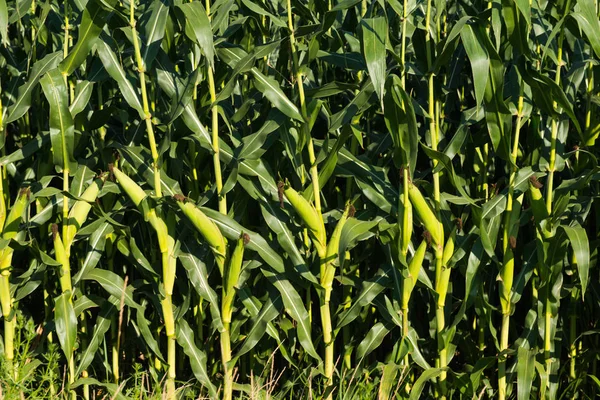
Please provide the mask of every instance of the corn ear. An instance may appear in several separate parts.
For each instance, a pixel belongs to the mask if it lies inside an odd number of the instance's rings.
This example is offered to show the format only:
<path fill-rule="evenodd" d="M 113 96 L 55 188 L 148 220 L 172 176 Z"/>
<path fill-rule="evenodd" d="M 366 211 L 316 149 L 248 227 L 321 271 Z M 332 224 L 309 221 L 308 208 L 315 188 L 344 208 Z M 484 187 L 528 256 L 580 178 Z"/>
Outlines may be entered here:
<path fill-rule="evenodd" d="M 177 197 L 179 207 L 194 226 L 209 244 L 214 254 L 222 276 L 224 272 L 224 267 L 226 255 L 226 246 L 225 239 L 221 232 L 214 222 L 209 218 L 197 207 L 193 203 L 184 201 L 184 198 Z"/>
<path fill-rule="evenodd" d="M 10 315 L 12 307 L 12 303 L 10 287 L 10 270 L 12 261 L 13 249 L 7 245 L 4 249 L 0 251 L 0 305 L 5 319 L 8 319 Z"/>
<path fill-rule="evenodd" d="M 412 205 L 410 201 L 406 201 L 402 200 L 401 202 L 404 209 L 402 211 L 402 223 L 401 242 L 400 247 L 402 255 L 403 255 L 405 259 L 408 252 L 408 250 L 413 231 L 413 214 Z"/>
<path fill-rule="evenodd" d="M 0 277 L 0 305 L 2 309 L 2 313 L 5 319 L 5 320 L 9 318 L 11 313 L 12 305 L 11 295 L 10 288 L 9 275 L 2 274 Z"/>
<path fill-rule="evenodd" d="M 166 241 L 166 252 L 162 252 L 163 276 L 163 280 L 166 294 L 170 297 L 173 293 L 176 271 L 176 262 L 177 260 L 174 253 L 175 251 L 175 240 L 173 236 L 176 223 L 175 215 L 173 212 L 169 212 L 166 219 L 166 224 L 161 217 L 158 224 L 162 226 L 163 231 L 159 234 L 159 240 L 162 239 Z"/>
<path fill-rule="evenodd" d="M 90 203 L 95 201 L 98 195 L 104 179 L 95 179 L 88 187 L 81 196 L 81 200 L 76 201 L 69 213 L 69 223 L 66 229 L 63 239 L 65 250 L 70 247 L 77 232 L 85 222 L 92 206 Z"/>
<path fill-rule="evenodd" d="M 141 202 L 148 196 L 143 189 L 134 181 L 128 176 L 117 168 L 117 167 L 110 164 L 109 167 L 110 172 L 115 176 L 118 181 L 120 185 L 130 198 L 136 206 L 140 206 Z"/>
<path fill-rule="evenodd" d="M 4 190 L 3 186 L 4 184 L 2 176 L 3 176 L 3 170 L 4 166 L 0 165 L 0 227 L 4 227 L 5 222 L 6 218 L 6 208 L 7 206 L 5 200 L 4 194 Z M 1 121 L 1 116 L 0 119 Z"/>
<path fill-rule="evenodd" d="M 452 232 L 447 240 L 445 244 L 443 253 L 442 258 L 442 262 L 445 267 L 449 265 L 448 264 L 452 257 L 454 253 L 455 245 L 455 238 L 456 234 L 454 230 Z"/>
<path fill-rule="evenodd" d="M 55 223 L 52 226 L 52 231 L 55 253 L 55 257 L 57 262 L 61 264 L 59 271 L 59 278 L 62 294 L 68 291 L 72 291 L 70 266 L 69 259 L 67 255 L 65 250 L 64 245 L 58 233 L 58 227 Z"/>
<path fill-rule="evenodd" d="M 292 206 L 309 229 L 311 233 L 318 243 L 316 245 L 321 252 L 325 250 L 326 238 L 326 234 L 324 224 L 322 218 L 311 204 L 288 184 L 286 184 L 284 188 L 284 194 Z"/>
<path fill-rule="evenodd" d="M 235 286 L 239 278 L 243 261 L 244 249 L 245 245 L 249 242 L 249 235 L 242 233 L 236 244 L 235 248 L 229 260 L 229 265 L 225 275 L 225 285 L 223 289 L 222 316 L 224 323 L 230 323 L 232 314 L 232 306 L 235 293 Z"/>
<path fill-rule="evenodd" d="M 165 329 L 167 337 L 173 337 L 175 334 L 175 326 L 171 295 L 167 294 L 164 299 L 161 300 L 161 307 L 163 312 L 163 316 L 165 325 Z"/>
<path fill-rule="evenodd" d="M 421 243 L 415 252 L 408 267 L 408 277 L 405 278 L 403 282 L 403 286 L 402 309 L 406 310 L 413 290 L 416 284 L 418 276 L 422 266 L 426 252 L 427 246 L 427 240 L 423 239 Z"/>
<path fill-rule="evenodd" d="M 409 198 L 419 218 L 431 236 L 433 243 L 437 246 L 442 246 L 443 242 L 443 229 L 442 225 L 438 220 L 435 214 L 417 187 L 411 183 L 409 183 L 408 194 L 409 192 Z"/>
<path fill-rule="evenodd" d="M 15 238 L 20 231 L 19 227 L 21 223 L 23 214 L 29 202 L 30 190 L 29 188 L 23 188 L 20 192 L 8 215 L 6 219 L 4 228 L 3 233 L 3 238 L 9 240 Z"/>
<path fill-rule="evenodd" d="M 514 254 L 511 248 L 507 248 L 504 255 L 503 263 L 500 274 L 500 300 L 502 312 L 505 315 L 510 313 L 510 298 L 514 277 Z"/>
<path fill-rule="evenodd" d="M 438 295 L 438 307 L 443 307 L 445 304 L 445 299 L 448 291 L 451 269 L 448 264 L 454 253 L 455 243 L 455 233 L 454 230 L 446 242 L 442 255 L 442 265 L 441 269 L 439 273 L 438 279 L 436 279 L 436 291 Z"/>
<path fill-rule="evenodd" d="M 155 209 L 150 209 L 147 214 L 146 217 L 147 220 L 154 229 L 156 231 L 158 239 L 160 252 L 164 253 L 168 252 L 168 243 L 167 245 L 168 230 L 167 226 L 163 219 L 158 216 Z"/>
<path fill-rule="evenodd" d="M 322 260 L 321 269 L 321 284 L 325 289 L 325 301 L 329 301 L 333 282 L 335 275 L 336 260 L 338 260 L 339 246 L 342 230 L 348 219 L 354 212 L 354 207 L 349 203 L 348 203 L 332 234 L 327 244 L 325 260 Z"/>
<path fill-rule="evenodd" d="M 151 208 L 144 217 L 151 225 L 157 233 L 159 248 L 163 258 L 163 271 L 164 277 L 171 277 L 167 272 L 170 268 L 168 266 L 170 262 L 169 258 L 169 236 L 167 226 L 163 219 L 159 216 L 154 208 Z M 139 207 L 147 195 L 143 189 L 134 181 L 116 167 L 110 164 L 109 169 L 117 179 L 124 190 L 136 206 Z M 165 286 L 170 285 L 170 282 L 165 282 Z M 172 247 L 174 247 L 174 240 Z"/>
<path fill-rule="evenodd" d="M 544 200 L 540 189 L 541 185 L 536 179 L 530 179 L 529 183 L 529 187 L 528 194 L 529 199 L 536 223 L 540 223 L 541 221 L 545 219 L 549 216 L 546 205 Z"/>

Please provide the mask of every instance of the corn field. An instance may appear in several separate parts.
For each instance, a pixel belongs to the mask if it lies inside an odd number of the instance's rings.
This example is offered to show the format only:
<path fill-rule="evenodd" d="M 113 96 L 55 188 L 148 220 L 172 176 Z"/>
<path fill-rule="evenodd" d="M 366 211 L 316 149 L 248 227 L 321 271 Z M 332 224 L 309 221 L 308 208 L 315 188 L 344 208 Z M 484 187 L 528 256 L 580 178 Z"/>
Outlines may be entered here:
<path fill-rule="evenodd" d="M 0 398 L 121 399 L 420 399 L 589 399 L 600 395 L 600 274 L 596 265 L 600 240 L 600 170 L 596 140 L 600 135 L 600 9 L 597 0 L 203 0 L 0 0 L 0 297 L 3 325 L 0 329 Z"/>

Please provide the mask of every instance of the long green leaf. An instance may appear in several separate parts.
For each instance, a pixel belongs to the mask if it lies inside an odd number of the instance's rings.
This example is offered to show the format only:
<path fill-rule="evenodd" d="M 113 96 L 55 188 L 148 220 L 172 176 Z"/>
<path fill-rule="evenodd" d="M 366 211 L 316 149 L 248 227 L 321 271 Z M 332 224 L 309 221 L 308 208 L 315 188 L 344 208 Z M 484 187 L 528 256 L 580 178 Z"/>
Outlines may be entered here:
<path fill-rule="evenodd" d="M 0 37 L 2 40 L 2 44 L 5 45 L 8 43 L 8 12 L 6 0 L 0 0 Z"/>
<path fill-rule="evenodd" d="M 108 301 L 104 301 L 101 307 L 101 310 L 96 320 L 96 323 L 92 332 L 91 338 L 84 349 L 77 368 L 76 375 L 80 376 L 82 371 L 86 370 L 92 362 L 103 340 L 106 333 L 110 327 L 111 321 L 111 317 L 117 313 L 117 308 L 114 303 L 118 302 L 117 298 L 111 297 Z"/>
<path fill-rule="evenodd" d="M 373 325 L 365 337 L 358 346 L 356 350 L 356 355 L 357 359 L 361 360 L 362 359 L 373 351 L 379 348 L 385 337 L 390 331 L 393 325 L 389 326 L 382 322 L 379 322 Z"/>
<path fill-rule="evenodd" d="M 567 235 L 573 249 L 582 290 L 582 299 L 584 298 L 589 280 L 590 258 L 590 249 L 588 237 L 586 231 L 583 227 L 575 225 L 570 226 L 560 225 Z"/>
<path fill-rule="evenodd" d="M 577 5 L 574 13 L 570 14 L 575 18 L 579 24 L 579 26 L 583 31 L 587 37 L 594 52 L 595 52 L 596 56 L 600 58 L 600 20 L 596 10 L 597 6 L 594 2 L 594 0 L 577 0 Z"/>
<path fill-rule="evenodd" d="M 145 114 L 137 92 L 133 85 L 129 80 L 119 60 L 109 44 L 105 41 L 107 40 L 101 36 L 96 42 L 98 54 L 105 68 L 111 77 L 117 82 L 120 92 L 127 103 L 138 112 L 141 118 L 145 118 Z"/>
<path fill-rule="evenodd" d="M 528 349 L 519 345 L 517 353 L 517 400 L 529 400 L 532 386 L 533 385 L 535 358 L 537 351 L 534 349 Z"/>
<path fill-rule="evenodd" d="M 143 18 L 143 30 L 145 38 L 145 45 L 142 51 L 142 59 L 146 70 L 150 69 L 159 49 L 165 33 L 167 21 L 169 14 L 169 7 L 164 0 L 154 0 L 148 9 L 145 15 L 149 14 L 149 18 Z"/>
<path fill-rule="evenodd" d="M 7 108 L 8 114 L 6 118 L 3 118 L 3 124 L 7 124 L 16 120 L 24 115 L 31 106 L 31 99 L 32 91 L 45 73 L 53 69 L 58 65 L 62 58 L 62 52 L 58 51 L 50 54 L 39 60 L 32 67 L 28 80 L 22 85 L 18 89 L 15 102 Z"/>
<path fill-rule="evenodd" d="M 361 19 L 362 42 L 363 53 L 366 61 L 368 71 L 375 90 L 379 98 L 383 109 L 383 102 L 384 86 L 386 79 L 386 57 L 387 31 L 387 20 L 383 17 L 377 17 L 375 18 L 365 18 Z"/>
<path fill-rule="evenodd" d="M 177 325 L 177 329 L 176 333 L 177 341 L 188 357 L 195 376 L 209 392 L 210 398 L 217 398 L 217 392 L 208 375 L 206 364 L 207 362 L 206 354 L 197 347 L 194 337 L 194 333 L 185 319 L 179 319 Z"/>
<path fill-rule="evenodd" d="M 185 27 L 186 35 L 196 43 L 199 45 L 207 59 L 210 67 L 214 69 L 214 49 L 212 28 L 205 9 L 201 2 L 192 2 L 178 5 L 177 8 L 185 15 Z"/>
<path fill-rule="evenodd" d="M 186 270 L 188 278 L 191 282 L 198 294 L 209 302 L 213 321 L 219 331 L 223 331 L 219 304 L 219 300 L 216 293 L 211 287 L 208 281 L 208 272 L 205 263 L 200 260 L 197 255 L 201 254 L 193 236 L 188 234 L 181 240 L 181 244 L 177 257 L 181 260 L 182 264 Z"/>
<path fill-rule="evenodd" d="M 421 395 L 426 382 L 439 376 L 447 368 L 431 368 L 424 371 L 419 377 L 411 389 L 409 400 L 417 400 L 421 398 Z"/>
<path fill-rule="evenodd" d="M 74 125 L 73 118 L 69 109 L 69 101 L 67 84 L 62 74 L 58 69 L 54 69 L 46 74 L 40 81 L 45 95 L 50 105 L 50 134 L 52 145 L 52 151 L 54 163 L 58 171 L 66 170 L 71 171 L 76 170 L 74 151 Z"/>
<path fill-rule="evenodd" d="M 72 356 L 76 343 L 77 329 L 77 320 L 71 299 L 72 293 L 68 291 L 55 298 L 55 311 L 54 316 L 57 335 L 62 349 L 68 361 Z"/>
<path fill-rule="evenodd" d="M 104 26 L 110 19 L 112 12 L 104 8 L 104 5 L 97 0 L 88 0 L 81 21 L 78 32 L 78 37 L 77 42 L 68 55 L 59 65 L 59 69 L 63 74 L 70 75 L 81 65 L 94 45 Z M 116 4 L 116 0 L 105 0 L 111 8 Z"/>

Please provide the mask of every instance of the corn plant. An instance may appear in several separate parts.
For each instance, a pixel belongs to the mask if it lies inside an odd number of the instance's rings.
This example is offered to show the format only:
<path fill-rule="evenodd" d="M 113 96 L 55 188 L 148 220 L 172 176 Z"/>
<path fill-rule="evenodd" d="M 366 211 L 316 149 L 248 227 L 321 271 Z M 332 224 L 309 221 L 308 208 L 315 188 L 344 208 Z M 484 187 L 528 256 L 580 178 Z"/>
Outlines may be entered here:
<path fill-rule="evenodd" d="M 78 1 L 0 0 L 0 301 L 3 323 L 0 344 L 0 397 L 121 398 L 442 398 L 595 398 L 600 392 L 598 375 L 600 291 L 597 263 L 600 179 L 596 143 L 600 133 L 600 7 L 597 0 L 522 1 L 388 0 L 269 1 L 261 0 L 94 0 Z"/>

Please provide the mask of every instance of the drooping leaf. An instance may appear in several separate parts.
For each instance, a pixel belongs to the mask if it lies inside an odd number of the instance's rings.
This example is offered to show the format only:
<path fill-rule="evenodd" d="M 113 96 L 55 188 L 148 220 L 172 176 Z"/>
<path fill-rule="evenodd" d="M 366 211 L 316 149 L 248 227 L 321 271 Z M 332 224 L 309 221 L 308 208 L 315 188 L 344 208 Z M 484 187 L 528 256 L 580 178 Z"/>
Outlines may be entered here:
<path fill-rule="evenodd" d="M 490 63 L 488 55 L 484 45 L 480 42 L 478 37 L 475 33 L 470 25 L 466 25 L 461 31 L 461 38 L 470 62 L 473 76 L 473 80 L 475 91 L 476 103 L 476 107 L 478 107 L 483 103 L 486 87 L 488 82 Z"/>
<path fill-rule="evenodd" d="M 89 238 L 87 244 L 87 249 L 85 258 L 84 258 L 80 268 L 73 278 L 73 283 L 77 284 L 81 278 L 81 277 L 86 275 L 88 271 L 89 271 L 96 267 L 101 258 L 104 253 L 107 235 L 113 232 L 114 230 L 113 226 L 107 222 L 104 222 L 95 230 Z"/>
<path fill-rule="evenodd" d="M 253 320 L 252 326 L 247 335 L 241 347 L 236 353 L 235 357 L 238 358 L 245 354 L 257 345 L 257 344 L 267 330 L 269 323 L 279 315 L 283 307 L 280 295 L 276 295 L 278 296 L 273 300 L 269 297 L 258 314 Z"/>

